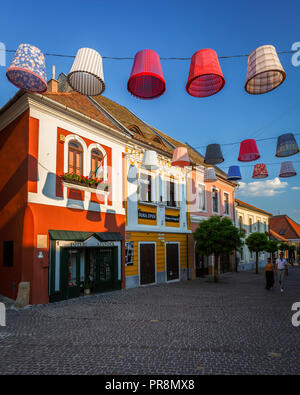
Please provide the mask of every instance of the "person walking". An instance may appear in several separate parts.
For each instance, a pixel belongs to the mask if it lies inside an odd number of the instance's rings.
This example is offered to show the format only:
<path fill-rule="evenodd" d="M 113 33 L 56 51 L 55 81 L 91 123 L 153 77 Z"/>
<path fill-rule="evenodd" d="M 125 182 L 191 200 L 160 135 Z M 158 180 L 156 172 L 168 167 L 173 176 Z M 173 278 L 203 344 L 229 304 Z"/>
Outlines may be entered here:
<path fill-rule="evenodd" d="M 283 258 L 283 254 L 281 251 L 279 259 L 278 257 L 276 261 L 276 273 L 278 273 L 278 279 L 280 287 L 281 292 L 285 291 L 284 290 L 284 286 L 285 276 L 288 275 L 288 265 L 286 259 Z"/>
<path fill-rule="evenodd" d="M 265 267 L 266 285 L 266 289 L 269 290 L 274 286 L 274 269 L 273 265 L 271 261 L 271 258 L 268 258 L 267 261 L 267 263 Z"/>

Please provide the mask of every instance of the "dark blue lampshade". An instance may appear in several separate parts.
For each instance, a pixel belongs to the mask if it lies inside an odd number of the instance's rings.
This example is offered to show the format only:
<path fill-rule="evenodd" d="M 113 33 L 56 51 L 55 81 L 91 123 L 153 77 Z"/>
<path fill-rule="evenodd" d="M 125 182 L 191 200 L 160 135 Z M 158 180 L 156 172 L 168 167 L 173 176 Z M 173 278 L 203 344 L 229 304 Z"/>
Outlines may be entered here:
<path fill-rule="evenodd" d="M 232 180 L 236 181 L 237 180 L 241 180 L 242 178 L 239 166 L 230 166 L 228 172 L 227 176 L 227 180 Z"/>

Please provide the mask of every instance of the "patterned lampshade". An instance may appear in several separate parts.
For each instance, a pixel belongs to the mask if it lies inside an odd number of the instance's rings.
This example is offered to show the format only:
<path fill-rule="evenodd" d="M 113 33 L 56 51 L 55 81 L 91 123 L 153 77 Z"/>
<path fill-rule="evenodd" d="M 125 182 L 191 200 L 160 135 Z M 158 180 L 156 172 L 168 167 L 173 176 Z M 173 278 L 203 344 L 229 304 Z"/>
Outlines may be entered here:
<path fill-rule="evenodd" d="M 227 176 L 227 180 L 238 181 L 236 180 L 241 180 L 242 178 L 239 166 L 230 166 L 228 172 Z"/>
<path fill-rule="evenodd" d="M 204 182 L 213 182 L 217 181 L 216 172 L 215 174 L 215 169 L 213 168 L 205 168 L 204 171 Z"/>
<path fill-rule="evenodd" d="M 268 176 L 268 174 L 267 169 L 265 164 L 255 164 L 253 171 L 252 179 L 260 179 L 267 178 Z"/>
<path fill-rule="evenodd" d="M 217 54 L 214 50 L 210 49 L 203 49 L 198 51 L 192 56 L 190 66 L 188 81 L 186 85 L 186 90 L 191 96 L 198 97 L 207 97 L 213 95 L 217 93 L 223 88 L 225 84 L 225 80 L 222 73 Z"/>
<path fill-rule="evenodd" d="M 159 56 L 156 52 L 150 49 L 145 49 L 136 53 L 130 77 L 127 83 L 127 88 L 130 93 L 135 96 L 142 99 L 152 99 L 161 96 L 165 92 L 166 88 L 166 84 L 164 79 Z"/>
<path fill-rule="evenodd" d="M 248 60 L 247 74 L 246 78 L 245 89 L 249 94 L 262 94 L 273 90 L 283 83 L 286 77 L 286 74 L 281 64 L 274 46 L 270 45 L 265 45 L 257 48 L 249 55 Z"/>
<path fill-rule="evenodd" d="M 156 170 L 159 168 L 157 155 L 156 151 L 148 150 L 144 152 L 144 154 L 143 159 L 141 167 L 142 167 L 148 170 Z"/>
<path fill-rule="evenodd" d="M 99 95 L 103 93 L 105 89 L 104 76 L 103 72 L 102 59 L 101 55 L 96 51 L 92 49 L 88 48 L 82 48 L 78 50 L 78 51 L 71 69 L 67 77 L 67 80 L 70 86 L 76 91 L 84 95 L 90 96 L 94 96 Z"/>
<path fill-rule="evenodd" d="M 224 160 L 221 150 L 220 145 L 218 144 L 211 144 L 206 147 L 206 152 L 205 156 L 204 163 L 214 165 L 218 164 L 223 162 Z"/>
<path fill-rule="evenodd" d="M 294 155 L 298 153 L 299 152 L 299 148 L 294 136 L 292 133 L 287 133 L 278 137 L 277 143 L 276 156 L 277 157 L 286 157 Z"/>
<path fill-rule="evenodd" d="M 44 54 L 37 48 L 29 44 L 20 44 L 9 67 L 6 72 L 6 75 L 9 81 L 17 87 L 26 91 L 41 93 L 47 91 L 47 80 Z"/>
<path fill-rule="evenodd" d="M 281 167 L 279 177 L 288 178 L 286 177 L 291 177 L 297 175 L 296 171 L 295 170 L 292 162 L 290 161 L 286 161 L 288 162 L 283 162 L 281 163 Z"/>
<path fill-rule="evenodd" d="M 190 161 L 187 148 L 185 147 L 176 147 L 173 154 L 172 163 L 171 161 L 172 166 L 183 167 L 188 166 L 190 165 Z"/>
<path fill-rule="evenodd" d="M 238 160 L 243 162 L 247 162 L 256 160 L 260 158 L 260 155 L 257 146 L 256 141 L 253 139 L 248 139 L 243 141 L 242 141 L 240 145 L 240 150 Z"/>

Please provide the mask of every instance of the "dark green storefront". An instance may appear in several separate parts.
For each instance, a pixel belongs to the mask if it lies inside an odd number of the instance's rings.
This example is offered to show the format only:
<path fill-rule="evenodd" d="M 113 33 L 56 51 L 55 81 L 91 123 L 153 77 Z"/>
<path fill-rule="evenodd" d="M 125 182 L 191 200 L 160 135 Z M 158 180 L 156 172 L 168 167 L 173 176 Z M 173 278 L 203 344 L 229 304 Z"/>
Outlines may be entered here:
<path fill-rule="evenodd" d="M 110 232 L 104 232 L 98 233 L 55 230 L 49 230 L 50 248 L 49 293 L 49 298 L 50 302 L 72 298 L 84 295 L 85 289 L 89 289 L 91 293 L 97 293 L 120 289 L 122 281 L 121 268 L 122 255 L 121 250 L 122 243 L 123 238 L 120 233 Z"/>

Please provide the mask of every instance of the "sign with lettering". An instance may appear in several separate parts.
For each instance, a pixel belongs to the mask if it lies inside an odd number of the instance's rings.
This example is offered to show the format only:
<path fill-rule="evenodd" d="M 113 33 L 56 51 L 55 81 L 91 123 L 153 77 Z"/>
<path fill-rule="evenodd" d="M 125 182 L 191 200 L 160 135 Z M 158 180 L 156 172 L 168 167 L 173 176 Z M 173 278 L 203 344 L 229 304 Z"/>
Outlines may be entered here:
<path fill-rule="evenodd" d="M 156 213 L 150 212 L 141 211 L 139 208 L 138 213 L 138 218 L 143 219 L 150 220 L 154 220 L 155 222 L 156 218 Z"/>
<path fill-rule="evenodd" d="M 167 222 L 171 222 L 178 223 L 180 222 L 180 215 L 172 216 L 174 215 L 166 215 L 165 217 L 165 221 Z"/>

